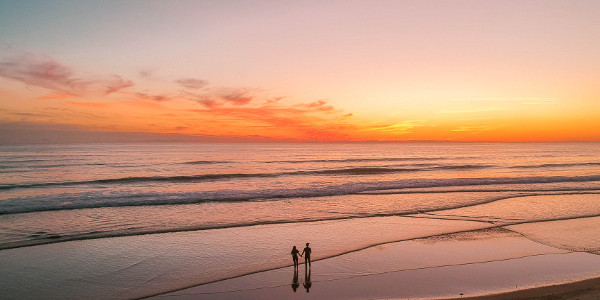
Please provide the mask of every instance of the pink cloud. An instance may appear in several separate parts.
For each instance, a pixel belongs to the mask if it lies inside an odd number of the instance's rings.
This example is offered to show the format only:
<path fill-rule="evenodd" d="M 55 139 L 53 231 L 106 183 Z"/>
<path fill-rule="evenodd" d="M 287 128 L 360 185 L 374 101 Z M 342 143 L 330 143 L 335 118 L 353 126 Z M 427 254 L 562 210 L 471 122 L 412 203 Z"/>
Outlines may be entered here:
<path fill-rule="evenodd" d="M 106 108 L 112 105 L 111 103 L 95 102 L 67 102 L 66 104 L 71 106 L 75 106 L 93 108 Z"/>
<path fill-rule="evenodd" d="M 319 100 L 308 104 L 305 104 L 306 107 L 311 108 L 322 111 L 330 111 L 335 109 L 331 106 L 326 104 L 328 103 L 324 100 Z"/>
<path fill-rule="evenodd" d="M 197 102 L 205 107 L 210 109 L 214 109 L 225 106 L 229 104 L 236 106 L 244 106 L 250 103 L 255 97 L 251 92 L 245 89 L 223 89 L 216 93 L 194 93 L 186 91 L 183 92 L 185 99 L 191 100 Z"/>
<path fill-rule="evenodd" d="M 179 84 L 184 88 L 193 89 L 200 89 L 205 87 L 208 85 L 208 81 L 199 79 L 191 78 L 185 78 L 176 80 L 174 81 Z"/>
<path fill-rule="evenodd" d="M 22 55 L 6 58 L 0 61 L 0 76 L 6 78 L 18 81 L 27 85 L 40 87 L 64 94 L 75 95 L 83 95 L 92 92 L 105 94 L 107 95 L 123 89 L 129 87 L 133 86 L 133 81 L 126 80 L 117 75 L 113 75 L 95 79 L 78 77 L 71 68 L 69 68 L 49 57 L 29 54 L 22 54 Z"/>
<path fill-rule="evenodd" d="M 133 81 L 127 80 L 126 80 L 117 75 L 113 75 L 109 77 L 111 78 L 96 80 L 96 84 L 100 84 L 104 87 L 104 91 L 107 95 L 121 90 L 130 87 L 134 85 Z"/>
<path fill-rule="evenodd" d="M 63 99 L 73 98 L 75 96 L 67 93 L 54 92 L 50 94 L 45 96 L 39 97 L 36 99 L 44 100 Z"/>
<path fill-rule="evenodd" d="M 307 104 L 285 105 L 278 103 L 267 102 L 267 105 L 255 107 L 227 107 L 219 106 L 207 107 L 207 109 L 195 109 L 190 111 L 215 118 L 217 120 L 226 120 L 224 126 L 229 126 L 237 121 L 241 124 L 255 124 L 251 126 L 260 130 L 275 130 L 289 132 L 294 139 L 301 140 L 347 140 L 352 139 L 351 132 L 356 131 L 356 126 L 344 121 L 348 115 L 336 110 L 325 101 L 322 100 Z M 331 118 L 331 114 L 335 114 L 339 114 L 339 118 Z"/>
<path fill-rule="evenodd" d="M 236 89 L 227 91 L 221 93 L 220 98 L 226 102 L 235 105 L 242 106 L 240 105 L 245 105 L 249 103 L 253 100 L 254 97 L 252 96 L 248 90 L 242 89 Z"/>
<path fill-rule="evenodd" d="M 141 99 L 145 100 L 149 100 L 159 102 L 167 101 L 170 100 L 169 97 L 168 97 L 164 95 L 151 95 L 146 93 L 136 92 L 138 93 L 134 93 L 134 95 Z"/>

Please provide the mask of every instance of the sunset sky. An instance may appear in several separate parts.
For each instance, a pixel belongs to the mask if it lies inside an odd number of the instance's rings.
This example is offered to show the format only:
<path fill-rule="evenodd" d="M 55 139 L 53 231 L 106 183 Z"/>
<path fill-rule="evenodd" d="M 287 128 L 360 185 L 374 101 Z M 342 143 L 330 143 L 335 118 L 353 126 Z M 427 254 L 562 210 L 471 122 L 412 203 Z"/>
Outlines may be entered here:
<path fill-rule="evenodd" d="M 0 1 L 0 126 L 66 127 L 86 131 L 163 133 L 262 140 L 311 141 L 372 141 L 440 140 L 463 141 L 600 141 L 600 1 L 230 1 Z"/>

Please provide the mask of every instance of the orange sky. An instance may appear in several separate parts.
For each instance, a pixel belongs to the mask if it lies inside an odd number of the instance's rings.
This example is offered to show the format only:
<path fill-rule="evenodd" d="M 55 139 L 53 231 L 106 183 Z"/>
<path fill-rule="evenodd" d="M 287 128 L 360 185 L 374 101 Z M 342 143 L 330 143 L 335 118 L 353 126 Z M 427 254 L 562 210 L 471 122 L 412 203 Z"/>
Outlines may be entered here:
<path fill-rule="evenodd" d="M 600 83 L 600 17 L 599 1 L 511 1 L 500 3 L 481 1 L 377 1 L 341 1 L 321 2 L 269 1 L 250 3 L 226 1 L 212 3 L 147 1 L 143 3 L 50 1 L 26 7 L 21 3 L 3 4 L 0 14 L 0 123 L 10 122 L 71 125 L 93 131 L 143 132 L 303 141 L 395 141 L 420 140 L 483 141 L 600 141 Z"/>

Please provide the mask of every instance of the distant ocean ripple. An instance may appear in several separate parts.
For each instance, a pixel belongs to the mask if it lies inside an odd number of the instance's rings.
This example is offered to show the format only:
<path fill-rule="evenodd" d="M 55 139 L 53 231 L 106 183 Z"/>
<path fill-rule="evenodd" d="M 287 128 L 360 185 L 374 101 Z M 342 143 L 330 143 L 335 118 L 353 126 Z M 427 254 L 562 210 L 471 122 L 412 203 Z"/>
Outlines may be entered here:
<path fill-rule="evenodd" d="M 0 146 L 0 228 L 12 228 L 9 223 L 16 219 L 36 221 L 35 214 L 51 211 L 63 211 L 74 215 L 85 209 L 117 207 L 149 207 L 153 206 L 222 203 L 232 209 L 224 208 L 219 213 L 238 212 L 240 205 L 249 205 L 253 202 L 295 200 L 308 202 L 319 197 L 353 195 L 363 193 L 425 193 L 433 191 L 411 191 L 411 189 L 433 189 L 498 185 L 502 189 L 520 190 L 526 185 L 562 183 L 560 190 L 573 192 L 600 189 L 600 148 L 598 143 L 562 144 L 393 143 L 353 144 L 229 144 L 77 145 Z M 174 219 L 167 229 L 164 224 L 153 224 L 151 218 L 143 224 L 134 224 L 132 232 L 146 233 L 195 228 L 215 228 L 211 223 L 189 226 Z M 82 225 L 86 230 L 71 233 L 67 227 L 61 229 L 60 236 L 93 236 L 95 232 L 103 232 L 99 237 L 123 234 L 122 222 L 114 226 L 103 224 L 100 231 L 93 222 Z M 0 250 L 3 240 L 15 241 L 57 238 L 46 231 L 19 232 L 15 228 L 8 237 L 0 235 Z M 269 219 L 238 220 L 235 226 L 267 222 L 295 222 L 299 219 L 289 217 L 289 211 L 270 211 Z M 353 207 L 339 207 L 344 214 L 361 216 L 395 214 L 382 203 L 372 205 L 371 211 L 351 212 Z M 329 219 L 315 212 L 303 212 L 302 220 Z M 43 228 L 43 224 L 30 224 L 23 220 L 22 228 Z"/>
<path fill-rule="evenodd" d="M 570 182 L 574 183 L 600 181 L 600 175 L 594 176 L 579 176 L 569 177 L 561 176 L 539 177 L 487 178 L 426 179 L 411 179 L 396 181 L 347 183 L 345 184 L 314 188 L 243 190 L 228 189 L 217 191 L 203 191 L 170 193 L 166 192 L 158 193 L 147 193 L 125 194 L 117 191 L 111 192 L 96 192 L 68 193 L 4 199 L 0 206 L 0 214 L 9 214 L 53 210 L 59 210 L 127 206 L 166 205 L 199 203 L 212 201 L 222 202 L 249 201 L 259 199 L 264 199 L 331 196 L 347 195 L 371 191 L 392 190 L 413 188 L 453 187 L 504 184 L 530 184 Z M 24 187 L 41 187 L 55 185 L 67 185 L 103 183 L 115 184 L 141 181 L 149 183 L 165 181 L 184 182 L 190 180 L 195 182 L 195 178 L 183 177 L 151 178 L 130 178 L 99 180 L 91 182 L 51 183 L 37 185 L 30 185 Z M 233 177 L 219 176 L 219 178 L 235 178 Z M 581 190 L 575 187 L 571 191 Z"/>

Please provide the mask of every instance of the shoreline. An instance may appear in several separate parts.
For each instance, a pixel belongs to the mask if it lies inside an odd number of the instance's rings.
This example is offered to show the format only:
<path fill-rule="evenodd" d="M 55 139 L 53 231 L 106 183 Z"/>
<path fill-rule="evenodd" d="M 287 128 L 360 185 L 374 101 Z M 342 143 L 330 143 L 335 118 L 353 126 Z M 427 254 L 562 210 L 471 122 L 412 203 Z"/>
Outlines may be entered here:
<path fill-rule="evenodd" d="M 597 196 L 545 195 L 527 198 L 527 204 L 535 209 L 529 212 L 521 212 L 518 200 L 506 199 L 470 208 L 451 209 L 428 215 L 382 217 L 255 226 L 214 230 L 169 233 L 73 241 L 0 251 L 0 261 L 5 267 L 0 274 L 0 279 L 19 283 L 9 286 L 5 293 L 17 297 L 96 298 L 100 295 L 114 299 L 161 298 L 195 299 L 200 296 L 206 299 L 279 299 L 293 297 L 317 299 L 470 299 L 569 299 L 584 296 L 594 300 L 600 293 L 600 283 L 600 240 L 597 236 L 600 217 L 582 217 L 548 221 L 542 218 L 574 215 L 596 210 Z M 308 276 L 302 265 L 300 275 L 289 266 L 289 245 L 302 245 L 307 239 L 297 233 L 309 232 L 315 256 Z M 554 211 L 554 207 L 563 207 L 566 200 L 573 208 L 566 211 Z M 307 282 L 311 292 L 291 290 Z M 522 222 L 526 216 L 539 222 Z M 65 288 L 55 289 L 58 284 Z"/>
<path fill-rule="evenodd" d="M 483 265 L 488 263 L 470 263 L 466 265 L 436 267 L 432 269 L 409 270 L 405 273 L 399 272 L 384 273 L 348 278 L 332 278 L 326 279 L 322 277 L 315 280 L 316 271 L 310 269 L 319 270 L 323 268 L 331 270 L 331 264 L 306 269 L 301 266 L 299 274 L 305 276 L 308 269 L 308 283 L 312 274 L 312 291 L 304 293 L 301 287 L 299 293 L 289 291 L 289 282 L 285 283 L 280 277 L 287 277 L 290 268 L 282 268 L 275 270 L 253 274 L 232 279 L 148 297 L 141 299 L 195 299 L 199 297 L 206 299 L 274 299 L 291 297 L 305 299 L 441 299 L 452 300 L 465 299 L 478 300 L 525 299 L 540 300 L 571 299 L 588 300 L 600 298 L 600 276 L 596 273 L 595 277 L 572 282 L 540 284 L 540 286 L 494 292 L 486 289 L 485 284 L 473 286 L 474 281 L 467 279 L 464 286 L 451 278 L 460 268 Z M 404 294 L 398 287 L 411 282 L 420 286 L 417 293 Z M 486 268 L 476 276 L 488 275 L 500 270 L 494 267 Z M 523 259 L 508 259 L 512 266 L 518 265 Z M 439 278 L 451 279 L 451 283 L 445 286 Z M 525 277 L 529 277 L 523 284 L 531 284 L 533 280 L 530 275 Z M 440 273 L 445 273 L 437 279 L 430 275 Z M 294 281 L 298 285 L 303 286 L 305 281 Z M 536 266 L 544 264 L 537 260 Z M 413 276 L 417 278 L 413 280 L 407 279 Z M 508 276 L 519 276 L 514 273 Z M 554 270 L 560 272 L 560 267 Z M 449 292 L 457 296 L 448 295 Z M 547 263 L 555 259 L 551 258 Z"/>
<path fill-rule="evenodd" d="M 595 299 L 595 295 L 599 295 L 600 289 L 587 291 L 600 281 L 600 260 L 597 255 L 583 252 L 574 252 L 543 245 L 525 238 L 518 233 L 499 229 L 485 229 L 380 245 L 334 257 L 314 261 L 311 268 L 300 266 L 300 272 L 293 276 L 295 270 L 289 267 L 238 277 L 148 297 L 152 299 L 194 299 L 200 296 L 205 299 L 274 299 L 296 297 L 310 299 L 521 299 L 549 295 L 585 295 L 592 293 L 589 299 Z M 310 292 L 290 290 L 290 286 L 302 286 L 307 281 L 310 287 Z M 582 283 L 571 283 L 586 278 Z"/>
<path fill-rule="evenodd" d="M 448 300 L 460 299 L 485 300 L 495 300 L 528 299 L 535 300 L 574 299 L 586 300 L 589 299 L 600 299 L 600 277 L 595 277 L 597 278 L 586 279 L 579 281 L 551 285 L 532 288 L 520 289 L 512 291 L 494 294 L 452 298 L 448 298 Z"/>

